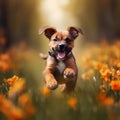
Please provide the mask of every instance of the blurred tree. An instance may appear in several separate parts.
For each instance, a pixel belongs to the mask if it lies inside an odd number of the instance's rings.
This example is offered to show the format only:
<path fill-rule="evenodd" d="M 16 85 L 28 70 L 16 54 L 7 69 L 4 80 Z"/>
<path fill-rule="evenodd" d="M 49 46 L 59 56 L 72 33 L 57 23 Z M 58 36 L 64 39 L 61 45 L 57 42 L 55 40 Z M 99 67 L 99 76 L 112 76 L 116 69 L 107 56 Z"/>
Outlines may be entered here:
<path fill-rule="evenodd" d="M 93 0 L 86 0 L 82 1 L 77 1 L 76 6 L 76 8 L 80 8 L 81 10 L 80 12 L 79 9 L 75 10 L 76 15 L 80 18 L 79 19 L 82 23 L 82 25 L 85 31 L 87 38 L 87 39 L 95 41 L 100 39 L 102 38 L 106 38 L 111 41 L 112 40 L 115 38 L 119 38 L 120 36 L 120 5 L 120 1 L 118 0 L 103 0 L 99 1 Z"/>
<path fill-rule="evenodd" d="M 8 24 L 7 12 L 7 8 L 6 4 L 7 4 L 6 0 L 0 0 L 0 52 L 2 52 L 6 49 L 4 48 L 8 48 L 10 43 L 9 29 Z"/>
<path fill-rule="evenodd" d="M 7 13 L 8 11 L 9 24 L 11 31 L 11 37 L 13 40 L 13 42 L 24 41 L 28 43 L 26 44 L 30 44 L 34 45 L 32 46 L 37 45 L 35 46 L 39 45 L 37 39 L 36 41 L 38 34 L 38 30 L 40 23 L 40 18 L 39 18 L 40 16 L 38 12 L 38 7 L 40 3 L 38 0 L 37 1 L 31 0 L 22 0 L 18 1 L 14 0 L 8 0 L 7 5 L 8 10 Z"/>
<path fill-rule="evenodd" d="M 101 0 L 103 1 L 99 1 L 97 6 L 99 7 L 98 15 L 99 27 L 100 31 L 100 35 L 101 37 L 105 37 L 109 39 L 110 40 L 112 40 L 114 38 L 119 38 L 120 36 L 120 14 L 118 14 L 120 11 L 120 6 L 119 8 L 120 2 L 119 0 Z"/>
<path fill-rule="evenodd" d="M 120 1 L 118 0 L 103 0 L 99 1 L 93 0 L 71 0 L 71 1 L 66 1 L 66 2 L 66 6 L 68 2 L 68 6 L 65 7 L 65 5 L 59 5 L 59 9 L 62 9 L 62 12 L 66 12 L 63 14 L 64 20 L 64 23 L 70 23 L 70 21 L 74 21 L 72 23 L 76 24 L 82 28 L 84 33 L 84 35 L 87 39 L 88 42 L 88 40 L 97 41 L 102 38 L 106 38 L 110 40 L 114 38 L 119 38 L 120 36 Z M 25 41 L 33 47 L 39 48 L 43 46 L 46 42 L 39 40 L 40 39 L 38 35 L 38 30 L 40 26 L 49 25 L 48 19 L 49 21 L 51 19 L 47 16 L 46 15 L 44 10 L 40 12 L 42 6 L 41 6 L 44 1 L 40 0 L 35 1 L 33 0 L 22 0 L 18 1 L 14 0 L 0 0 L 0 36 L 5 36 L 7 41 L 6 45 L 7 47 L 11 41 L 11 45 L 12 44 L 19 41 Z M 57 6 L 53 6 L 57 4 L 52 4 L 52 1 L 50 1 L 52 5 L 48 7 L 54 11 L 53 8 L 57 8 Z M 56 27 L 58 28 L 63 22 L 59 23 L 60 22 L 56 21 Z M 68 13 L 68 17 L 64 16 L 67 12 Z M 58 3 L 62 3 L 63 2 L 58 1 Z M 47 18 L 45 19 L 44 19 L 44 23 L 42 18 Z M 56 12 L 57 15 L 60 12 Z M 50 18 L 53 19 L 53 21 L 56 19 Z M 47 9 L 47 5 L 45 9 Z"/>

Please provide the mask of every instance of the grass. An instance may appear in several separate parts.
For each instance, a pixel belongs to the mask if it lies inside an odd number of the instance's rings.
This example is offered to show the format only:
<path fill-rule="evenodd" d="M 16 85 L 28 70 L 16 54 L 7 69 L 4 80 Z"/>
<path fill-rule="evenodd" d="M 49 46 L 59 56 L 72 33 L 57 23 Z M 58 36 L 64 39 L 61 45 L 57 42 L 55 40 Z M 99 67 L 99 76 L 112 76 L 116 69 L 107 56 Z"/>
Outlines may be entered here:
<path fill-rule="evenodd" d="M 3 54 L 0 54 L 0 99 L 0 119 L 21 120 L 50 120 L 48 119 L 55 120 L 88 120 L 90 119 L 95 120 L 119 120 L 120 118 L 119 112 L 120 108 L 120 89 L 119 85 L 120 77 L 119 71 L 120 71 L 119 61 L 120 55 L 120 43 L 116 42 L 112 44 L 109 44 L 105 42 L 100 43 L 102 44 L 96 45 L 94 44 L 84 47 L 84 49 L 80 50 L 82 54 L 76 56 L 79 72 L 78 79 L 75 91 L 73 95 L 67 95 L 60 93 L 60 90 L 58 89 L 54 91 L 50 91 L 49 89 L 45 88 L 43 80 L 42 72 L 46 63 L 39 58 L 39 53 L 34 50 L 30 49 L 25 46 L 19 46 L 11 48 L 10 50 Z"/>

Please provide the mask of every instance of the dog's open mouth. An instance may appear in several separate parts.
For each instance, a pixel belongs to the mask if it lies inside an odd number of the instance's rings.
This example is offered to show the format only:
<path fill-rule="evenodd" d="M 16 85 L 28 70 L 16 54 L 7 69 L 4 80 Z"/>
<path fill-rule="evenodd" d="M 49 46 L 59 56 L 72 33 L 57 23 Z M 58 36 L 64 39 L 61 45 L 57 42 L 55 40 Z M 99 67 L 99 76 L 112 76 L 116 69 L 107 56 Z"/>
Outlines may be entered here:
<path fill-rule="evenodd" d="M 71 48 L 66 47 L 66 49 L 64 50 L 59 50 L 57 46 L 56 48 L 52 48 L 52 49 L 49 53 L 50 55 L 56 57 L 56 59 L 61 60 L 65 60 L 67 56 L 69 56 L 71 52 Z"/>
<path fill-rule="evenodd" d="M 63 59 L 61 60 L 65 59 L 66 55 L 66 52 L 58 52 L 57 57 L 58 55 L 58 59 Z"/>

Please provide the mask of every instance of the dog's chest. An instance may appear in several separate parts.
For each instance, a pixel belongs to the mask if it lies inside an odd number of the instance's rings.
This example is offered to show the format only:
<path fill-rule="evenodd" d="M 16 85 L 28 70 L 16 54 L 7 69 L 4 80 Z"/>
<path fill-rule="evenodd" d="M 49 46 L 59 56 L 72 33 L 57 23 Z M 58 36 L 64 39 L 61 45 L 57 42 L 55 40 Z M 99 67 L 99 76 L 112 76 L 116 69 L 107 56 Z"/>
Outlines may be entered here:
<path fill-rule="evenodd" d="M 61 72 L 59 73 L 63 73 L 64 69 L 65 71 L 66 66 L 63 61 L 59 61 L 56 67 L 57 67 L 57 69 Z"/>

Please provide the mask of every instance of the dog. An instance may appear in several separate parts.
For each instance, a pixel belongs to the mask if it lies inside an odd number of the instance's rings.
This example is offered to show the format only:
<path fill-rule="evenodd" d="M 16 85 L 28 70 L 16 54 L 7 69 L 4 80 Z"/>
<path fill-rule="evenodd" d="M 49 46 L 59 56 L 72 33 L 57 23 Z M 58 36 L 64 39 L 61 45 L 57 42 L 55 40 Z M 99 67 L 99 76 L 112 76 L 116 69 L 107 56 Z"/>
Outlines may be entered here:
<path fill-rule="evenodd" d="M 57 85 L 63 84 L 64 88 L 63 86 L 62 91 L 67 92 L 75 91 L 74 90 L 76 84 L 78 72 L 78 70 L 75 59 L 73 55 L 72 50 L 74 46 L 74 40 L 78 37 L 79 33 L 83 34 L 82 30 L 78 28 L 71 26 L 65 31 L 57 31 L 54 27 L 46 26 L 45 27 L 41 27 L 39 30 L 39 34 L 40 34 L 44 33 L 45 35 L 49 40 L 49 50 L 48 55 L 46 55 L 42 53 L 40 55 L 42 58 L 46 60 L 46 66 L 44 71 L 43 74 L 46 84 L 47 87 L 52 90 L 56 89 L 59 86 Z"/>

